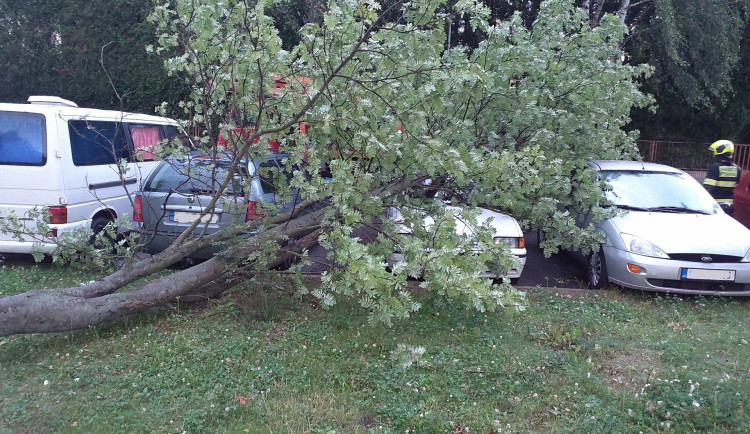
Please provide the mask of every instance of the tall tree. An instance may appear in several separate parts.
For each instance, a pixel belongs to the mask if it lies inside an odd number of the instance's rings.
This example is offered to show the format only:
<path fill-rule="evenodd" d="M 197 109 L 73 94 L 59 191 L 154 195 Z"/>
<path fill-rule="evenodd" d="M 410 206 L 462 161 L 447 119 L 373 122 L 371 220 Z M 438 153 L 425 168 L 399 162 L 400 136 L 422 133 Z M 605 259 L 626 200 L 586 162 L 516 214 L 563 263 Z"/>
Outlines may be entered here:
<path fill-rule="evenodd" d="M 40 94 L 57 95 L 74 101 L 83 107 L 110 108 L 152 113 L 156 105 L 165 100 L 175 103 L 185 95 L 184 81 L 167 75 L 159 58 L 146 54 L 146 46 L 155 40 L 152 25 L 145 21 L 152 6 L 152 0 L 119 0 L 115 1 L 39 0 L 24 1 L 0 0 L 0 99 L 4 102 L 25 102 L 29 95 Z"/>
<path fill-rule="evenodd" d="M 646 9 L 648 25 L 635 34 L 628 47 L 630 55 L 635 62 L 646 62 L 654 67 L 654 73 L 646 83 L 644 89 L 656 97 L 658 107 L 656 113 L 644 112 L 637 113 L 636 120 L 648 138 L 658 138 L 692 140 L 714 140 L 720 137 L 733 136 L 741 130 L 747 121 L 743 117 L 730 114 L 746 111 L 747 103 L 737 98 L 738 92 L 742 92 L 743 80 L 740 75 L 741 63 L 741 49 L 746 26 L 746 2 L 730 2 L 718 0 L 655 0 L 650 8 Z"/>

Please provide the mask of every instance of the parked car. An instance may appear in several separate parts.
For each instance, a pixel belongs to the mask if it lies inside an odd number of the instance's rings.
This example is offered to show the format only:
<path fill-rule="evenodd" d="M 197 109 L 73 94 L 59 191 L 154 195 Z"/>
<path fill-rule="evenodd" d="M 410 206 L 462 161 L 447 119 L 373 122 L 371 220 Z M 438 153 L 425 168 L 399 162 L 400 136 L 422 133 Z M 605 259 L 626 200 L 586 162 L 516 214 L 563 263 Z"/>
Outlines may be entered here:
<path fill-rule="evenodd" d="M 750 227 L 750 172 L 747 172 L 741 177 L 740 181 L 733 191 L 733 209 L 734 207 L 733 217 L 747 227 Z"/>
<path fill-rule="evenodd" d="M 206 156 L 191 156 L 183 158 L 169 158 L 161 162 L 145 181 L 142 189 L 134 199 L 134 220 L 138 225 L 147 253 L 155 254 L 165 250 L 205 211 L 214 193 L 225 178 L 231 163 L 231 158 L 217 158 Z M 271 154 L 266 159 L 241 163 L 213 212 L 205 214 L 201 219 L 203 224 L 198 226 L 196 233 L 212 234 L 223 228 L 262 216 L 262 204 L 274 204 L 276 192 L 273 177 L 279 175 L 291 178 L 293 172 L 286 165 L 289 159 L 287 154 Z M 217 245 L 201 249 L 190 256 L 194 259 L 208 259 L 223 248 Z M 289 211 L 295 202 L 291 201 L 281 205 L 280 212 Z"/>
<path fill-rule="evenodd" d="M 591 288 L 600 288 L 611 282 L 625 287 L 643 290 L 702 295 L 750 295 L 750 230 L 725 213 L 717 203 L 695 179 L 680 170 L 665 165 L 628 161 L 593 161 L 588 165 L 607 186 L 604 196 L 607 203 L 620 209 L 621 213 L 596 224 L 597 230 L 604 234 L 605 240 L 599 249 L 585 256 L 585 264 Z M 587 227 L 592 221 L 590 214 L 581 218 L 580 223 Z"/>
<path fill-rule="evenodd" d="M 525 240 L 520 225 L 512 216 L 484 208 L 479 208 L 480 213 L 477 217 L 477 222 L 483 222 L 489 220 L 494 232 L 493 240 L 497 243 L 505 243 L 516 258 L 516 263 L 514 267 L 508 270 L 497 269 L 493 270 L 486 270 L 481 273 L 482 277 L 495 279 L 505 277 L 516 280 L 520 277 L 526 262 L 526 255 Z M 458 235 L 469 236 L 473 233 L 472 228 L 466 224 L 465 220 L 461 218 L 462 207 L 454 206 L 445 203 L 445 209 L 453 214 L 455 221 L 455 230 Z M 397 223 L 399 233 L 404 236 L 410 236 L 414 229 L 404 224 L 404 219 L 398 208 L 389 208 L 388 217 Z M 406 259 L 402 253 L 395 253 L 387 262 L 391 266 Z M 423 221 L 423 227 L 428 228 L 435 223 L 432 217 L 426 216 Z"/>
<path fill-rule="evenodd" d="M 155 146 L 159 141 L 177 136 L 179 131 L 177 122 L 168 118 L 139 114 L 77 107 L 74 102 L 52 96 L 33 96 L 28 99 L 29 104 L 0 104 L 0 219 L 14 214 L 24 226 L 24 235 L 0 231 L 0 253 L 30 253 L 37 249 L 50 254 L 57 248 L 56 239 L 76 229 L 90 228 L 97 232 L 119 217 L 128 218 L 131 211 L 130 193 L 138 189 L 143 179 L 158 164 L 155 160 Z M 44 238 L 27 236 L 38 229 L 33 215 L 35 209 L 48 211 L 50 231 Z"/>

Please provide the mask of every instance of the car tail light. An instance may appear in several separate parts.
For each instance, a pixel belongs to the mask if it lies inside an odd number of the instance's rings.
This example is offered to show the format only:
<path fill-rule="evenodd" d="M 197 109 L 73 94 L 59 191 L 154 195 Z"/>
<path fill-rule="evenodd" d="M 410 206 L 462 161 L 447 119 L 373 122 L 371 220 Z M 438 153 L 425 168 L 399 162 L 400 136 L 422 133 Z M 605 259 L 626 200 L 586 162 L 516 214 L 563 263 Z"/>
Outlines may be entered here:
<path fill-rule="evenodd" d="M 49 222 L 51 224 L 64 224 L 68 222 L 68 214 L 66 206 L 49 206 L 50 217 Z"/>
<path fill-rule="evenodd" d="M 142 196 L 136 196 L 134 200 L 133 207 L 133 221 L 143 223 L 143 215 Z"/>
<path fill-rule="evenodd" d="M 246 221 L 249 221 L 258 217 L 263 217 L 263 213 L 258 210 L 257 202 L 251 201 L 249 201 L 247 205 Z"/>

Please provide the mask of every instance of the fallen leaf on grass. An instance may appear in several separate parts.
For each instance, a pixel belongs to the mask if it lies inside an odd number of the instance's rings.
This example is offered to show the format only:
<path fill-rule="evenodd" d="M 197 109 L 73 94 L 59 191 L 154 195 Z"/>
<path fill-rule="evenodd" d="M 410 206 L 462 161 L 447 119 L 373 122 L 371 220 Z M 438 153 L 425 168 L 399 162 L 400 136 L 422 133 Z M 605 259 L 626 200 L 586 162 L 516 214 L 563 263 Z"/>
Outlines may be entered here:
<path fill-rule="evenodd" d="M 666 325 L 671 328 L 676 332 L 686 331 L 691 330 L 691 328 L 686 322 L 682 321 L 683 322 L 671 322 Z"/>

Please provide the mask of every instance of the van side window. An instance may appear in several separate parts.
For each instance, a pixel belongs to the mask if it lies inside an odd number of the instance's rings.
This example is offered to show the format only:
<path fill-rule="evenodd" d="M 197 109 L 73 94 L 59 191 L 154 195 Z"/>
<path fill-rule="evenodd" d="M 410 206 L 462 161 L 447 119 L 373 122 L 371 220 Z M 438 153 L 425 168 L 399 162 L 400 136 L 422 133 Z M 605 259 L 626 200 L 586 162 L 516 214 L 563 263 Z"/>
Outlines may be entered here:
<path fill-rule="evenodd" d="M 178 127 L 171 125 L 167 125 L 164 127 L 166 132 L 166 137 L 167 139 L 171 139 L 177 137 L 180 133 Z"/>
<path fill-rule="evenodd" d="M 156 144 L 165 137 L 161 137 L 161 127 L 157 125 L 133 124 L 129 124 L 131 139 L 133 144 L 135 157 L 137 161 L 154 161 L 154 153 Z"/>
<path fill-rule="evenodd" d="M 2 111 L 0 115 L 0 165 L 17 165 L 44 166 L 46 162 L 46 126 L 44 114 L 24 113 Z"/>
<path fill-rule="evenodd" d="M 76 166 L 98 165 L 117 164 L 120 159 L 132 161 L 123 126 L 120 122 L 72 120 L 68 122 L 73 161 Z"/>

